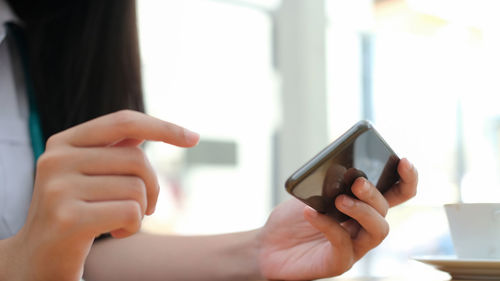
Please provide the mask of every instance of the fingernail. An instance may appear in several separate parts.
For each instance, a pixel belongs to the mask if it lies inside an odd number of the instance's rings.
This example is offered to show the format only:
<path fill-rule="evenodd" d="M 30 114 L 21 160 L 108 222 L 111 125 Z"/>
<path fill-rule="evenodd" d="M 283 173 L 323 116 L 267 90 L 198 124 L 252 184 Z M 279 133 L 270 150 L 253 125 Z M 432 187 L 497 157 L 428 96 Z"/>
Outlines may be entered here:
<path fill-rule="evenodd" d="M 361 180 L 363 181 L 361 189 L 361 193 L 362 191 L 363 193 L 368 191 L 370 187 L 370 186 L 367 180 L 363 178 Z"/>
<path fill-rule="evenodd" d="M 410 170 L 414 169 L 413 168 L 413 166 L 412 162 L 411 162 L 407 159 L 406 159 L 408 166 L 407 164 L 407 169 Z"/>
<path fill-rule="evenodd" d="M 187 143 L 191 145 L 196 145 L 198 142 L 200 137 L 198 133 L 193 132 L 187 129 L 184 129 L 184 136 Z"/>
<path fill-rule="evenodd" d="M 342 204 L 346 207 L 352 207 L 354 204 L 354 200 L 347 196 L 344 196 L 342 199 Z"/>

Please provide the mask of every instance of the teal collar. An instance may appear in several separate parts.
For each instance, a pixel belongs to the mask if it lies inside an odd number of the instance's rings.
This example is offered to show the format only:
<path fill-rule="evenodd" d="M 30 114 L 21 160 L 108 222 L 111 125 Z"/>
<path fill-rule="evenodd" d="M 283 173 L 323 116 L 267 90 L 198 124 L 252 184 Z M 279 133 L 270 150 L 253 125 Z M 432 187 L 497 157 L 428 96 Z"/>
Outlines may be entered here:
<path fill-rule="evenodd" d="M 26 43 L 22 29 L 18 26 L 12 23 L 6 23 L 7 33 L 13 37 L 20 55 L 21 61 L 29 104 L 29 129 L 34 158 L 35 164 L 40 156 L 44 151 L 45 147 L 45 141 L 43 135 L 39 114 L 37 108 L 37 103 L 28 60 Z"/>

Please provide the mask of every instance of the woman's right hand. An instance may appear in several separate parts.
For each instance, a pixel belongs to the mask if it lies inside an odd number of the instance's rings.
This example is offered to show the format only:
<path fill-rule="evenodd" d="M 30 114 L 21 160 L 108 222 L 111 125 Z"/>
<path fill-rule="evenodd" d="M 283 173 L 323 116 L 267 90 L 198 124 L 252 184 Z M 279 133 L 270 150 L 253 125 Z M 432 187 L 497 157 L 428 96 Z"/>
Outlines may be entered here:
<path fill-rule="evenodd" d="M 82 277 L 84 263 L 95 237 L 108 232 L 115 238 L 127 237 L 139 230 L 143 216 L 154 212 L 159 189 L 156 176 L 139 144 L 146 140 L 161 141 L 181 147 L 190 147 L 196 145 L 199 139 L 198 135 L 173 124 L 131 110 L 125 110 L 103 116 L 66 130 L 49 138 L 46 145 L 46 152 L 38 159 L 33 195 L 26 223 L 16 235 L 10 238 L 12 253 L 11 258 L 12 270 L 25 275 L 20 278 L 13 278 L 8 280 L 78 280 Z"/>

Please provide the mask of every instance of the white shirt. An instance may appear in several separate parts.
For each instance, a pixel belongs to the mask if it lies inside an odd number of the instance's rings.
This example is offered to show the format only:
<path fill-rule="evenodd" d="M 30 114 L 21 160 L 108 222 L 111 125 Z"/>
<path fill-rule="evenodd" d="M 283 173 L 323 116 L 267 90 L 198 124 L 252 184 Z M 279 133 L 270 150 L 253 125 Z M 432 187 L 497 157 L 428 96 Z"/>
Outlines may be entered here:
<path fill-rule="evenodd" d="M 23 71 L 19 59 L 15 51 L 16 47 L 14 41 L 7 34 L 4 24 L 8 22 L 16 21 L 16 18 L 4 0 L 0 0 L 0 240 L 15 235 L 24 224 L 31 200 L 34 178 L 34 162 L 29 132 L 28 121 L 29 112 L 24 83 Z"/>

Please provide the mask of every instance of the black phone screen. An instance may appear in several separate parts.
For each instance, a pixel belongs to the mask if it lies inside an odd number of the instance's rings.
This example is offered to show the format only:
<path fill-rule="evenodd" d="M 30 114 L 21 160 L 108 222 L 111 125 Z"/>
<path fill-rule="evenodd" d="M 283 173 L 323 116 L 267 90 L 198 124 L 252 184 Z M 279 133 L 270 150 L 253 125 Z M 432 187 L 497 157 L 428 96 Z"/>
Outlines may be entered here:
<path fill-rule="evenodd" d="M 371 182 L 383 193 L 399 180 L 397 169 L 399 158 L 375 130 L 371 124 L 365 121 L 361 121 L 326 148 L 289 178 L 286 184 L 287 190 L 293 195 L 318 211 L 332 217 L 341 222 L 350 218 L 336 209 L 334 205 L 335 198 L 341 194 L 353 195 L 350 188 L 355 179 L 361 176 L 366 178 Z"/>

